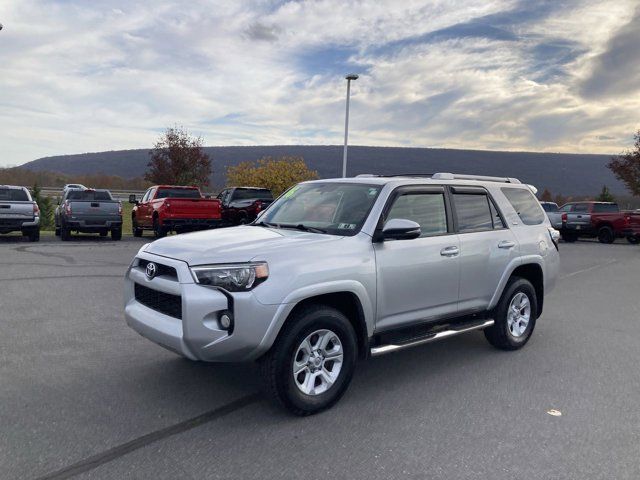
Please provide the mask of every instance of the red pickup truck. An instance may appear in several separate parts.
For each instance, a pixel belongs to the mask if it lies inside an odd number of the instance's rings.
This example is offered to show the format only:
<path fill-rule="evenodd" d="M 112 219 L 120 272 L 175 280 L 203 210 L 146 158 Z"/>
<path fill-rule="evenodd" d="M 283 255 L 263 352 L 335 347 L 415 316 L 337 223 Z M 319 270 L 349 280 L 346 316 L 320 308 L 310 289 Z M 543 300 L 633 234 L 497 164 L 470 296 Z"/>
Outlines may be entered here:
<path fill-rule="evenodd" d="M 608 202 L 575 202 L 566 204 L 559 209 L 562 216 L 562 222 L 561 237 L 567 242 L 574 242 L 580 237 L 597 237 L 601 243 L 612 243 L 617 238 L 626 237 L 630 243 L 638 243 L 640 239 L 640 213 L 625 211 L 621 211 L 616 203 Z"/>
<path fill-rule="evenodd" d="M 141 237 L 144 230 L 152 230 L 157 238 L 161 238 L 171 231 L 178 233 L 221 226 L 222 222 L 221 207 L 221 202 L 216 199 L 205 198 L 197 187 L 187 186 L 158 185 L 148 188 L 141 200 L 137 200 L 135 195 L 130 195 L 129 202 L 135 204 L 132 213 L 132 230 L 135 237 Z"/>

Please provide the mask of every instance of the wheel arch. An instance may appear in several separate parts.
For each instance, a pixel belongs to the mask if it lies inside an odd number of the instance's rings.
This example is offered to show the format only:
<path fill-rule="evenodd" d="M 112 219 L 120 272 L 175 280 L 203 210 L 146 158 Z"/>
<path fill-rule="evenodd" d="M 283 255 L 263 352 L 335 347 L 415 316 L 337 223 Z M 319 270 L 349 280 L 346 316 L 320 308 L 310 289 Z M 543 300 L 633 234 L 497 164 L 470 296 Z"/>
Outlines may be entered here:
<path fill-rule="evenodd" d="M 537 319 L 542 314 L 544 302 L 544 272 L 541 258 L 536 257 L 522 259 L 524 260 L 519 264 L 512 264 L 504 274 L 499 286 L 490 302 L 489 309 L 493 309 L 498 303 L 505 289 L 509 279 L 513 277 L 519 277 L 528 280 L 533 286 L 535 290 L 537 299 Z"/>

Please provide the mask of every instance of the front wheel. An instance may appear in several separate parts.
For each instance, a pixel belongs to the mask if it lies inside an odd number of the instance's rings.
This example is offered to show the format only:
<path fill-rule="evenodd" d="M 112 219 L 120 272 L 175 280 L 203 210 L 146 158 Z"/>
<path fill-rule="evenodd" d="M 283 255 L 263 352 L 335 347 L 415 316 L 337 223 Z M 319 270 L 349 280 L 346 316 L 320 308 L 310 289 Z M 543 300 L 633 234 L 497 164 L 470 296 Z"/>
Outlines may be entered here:
<path fill-rule="evenodd" d="M 71 240 L 71 233 L 70 229 L 63 224 L 60 231 L 61 240 L 63 241 L 67 241 Z"/>
<path fill-rule="evenodd" d="M 498 304 L 493 312 L 494 325 L 484 330 L 485 336 L 491 345 L 502 350 L 515 350 L 521 348 L 528 342 L 534 329 L 537 317 L 537 297 L 534 287 L 528 280 L 518 277 L 512 277 L 509 281 Z"/>
<path fill-rule="evenodd" d="M 355 366 L 357 355 L 356 335 L 350 322 L 339 310 L 323 305 L 313 305 L 300 310 L 287 323 L 272 348 L 261 360 L 261 370 L 266 389 L 272 398 L 294 414 L 304 416 L 317 413 L 330 407 L 338 401 L 345 392 L 351 380 Z"/>
<path fill-rule="evenodd" d="M 640 235 L 636 235 L 638 236 L 627 236 L 627 241 L 631 244 L 635 244 L 633 245 L 640 243 Z"/>

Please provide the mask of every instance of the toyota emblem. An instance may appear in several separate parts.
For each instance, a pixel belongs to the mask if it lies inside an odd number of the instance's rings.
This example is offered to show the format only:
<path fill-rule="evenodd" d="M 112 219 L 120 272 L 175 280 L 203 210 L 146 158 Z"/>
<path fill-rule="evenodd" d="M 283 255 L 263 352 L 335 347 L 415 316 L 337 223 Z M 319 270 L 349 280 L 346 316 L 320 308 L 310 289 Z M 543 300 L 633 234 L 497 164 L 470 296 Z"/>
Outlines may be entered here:
<path fill-rule="evenodd" d="M 152 279 L 156 276 L 157 271 L 157 267 L 155 263 L 151 262 L 149 262 L 146 267 L 145 273 L 146 273 L 147 278 L 151 280 Z"/>

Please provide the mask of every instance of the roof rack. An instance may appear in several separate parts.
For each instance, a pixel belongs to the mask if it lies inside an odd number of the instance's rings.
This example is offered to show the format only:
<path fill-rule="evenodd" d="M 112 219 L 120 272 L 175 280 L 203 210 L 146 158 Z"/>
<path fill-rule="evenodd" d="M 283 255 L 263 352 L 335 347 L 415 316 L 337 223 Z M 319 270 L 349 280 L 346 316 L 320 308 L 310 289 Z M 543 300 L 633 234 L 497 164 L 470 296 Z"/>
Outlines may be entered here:
<path fill-rule="evenodd" d="M 364 178 L 365 177 L 380 177 L 384 178 L 403 177 L 421 177 L 430 178 L 435 174 L 429 173 L 414 173 L 392 174 L 385 175 L 381 174 L 372 174 L 367 173 L 363 174 L 357 174 L 356 178 L 360 177 Z"/>
<path fill-rule="evenodd" d="M 462 180 L 469 180 L 486 181 L 506 183 L 520 184 L 521 182 L 517 178 L 507 177 L 502 177 L 484 176 L 478 175 L 456 174 L 444 172 L 440 172 L 432 175 L 432 179 L 447 180 L 453 180 L 457 179 Z"/>

